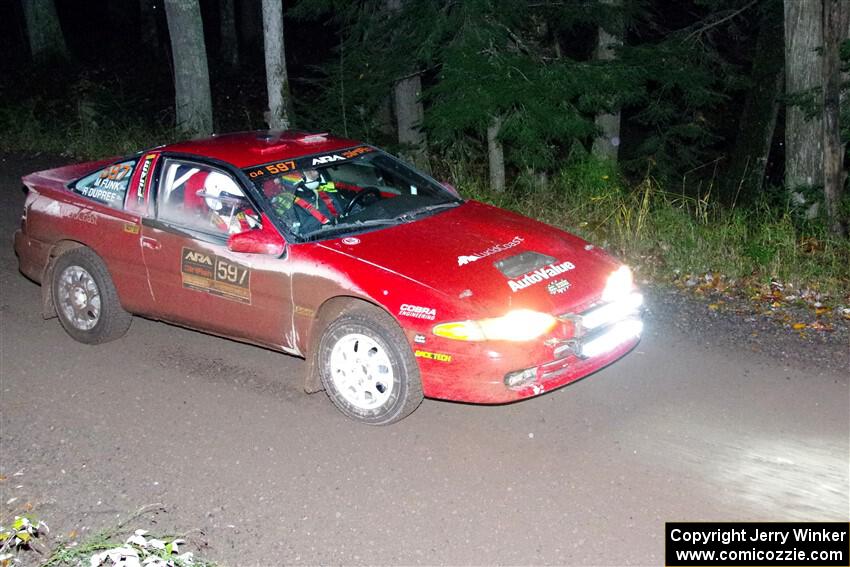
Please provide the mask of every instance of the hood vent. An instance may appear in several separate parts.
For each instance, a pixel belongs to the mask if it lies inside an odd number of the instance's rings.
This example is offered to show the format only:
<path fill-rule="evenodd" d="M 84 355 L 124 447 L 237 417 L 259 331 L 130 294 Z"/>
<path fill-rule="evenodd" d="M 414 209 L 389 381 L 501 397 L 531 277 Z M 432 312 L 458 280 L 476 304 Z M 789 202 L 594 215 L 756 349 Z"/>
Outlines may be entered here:
<path fill-rule="evenodd" d="M 512 279 L 547 265 L 555 263 L 556 259 L 550 256 L 536 252 L 531 251 L 527 251 L 516 255 L 494 262 L 494 266 L 507 278 Z"/>

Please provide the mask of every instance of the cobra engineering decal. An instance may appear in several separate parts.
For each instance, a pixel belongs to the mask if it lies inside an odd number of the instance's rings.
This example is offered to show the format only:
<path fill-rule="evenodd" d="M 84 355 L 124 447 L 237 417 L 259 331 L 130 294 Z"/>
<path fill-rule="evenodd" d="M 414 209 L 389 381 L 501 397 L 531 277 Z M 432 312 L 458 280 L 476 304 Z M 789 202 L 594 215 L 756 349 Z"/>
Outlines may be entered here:
<path fill-rule="evenodd" d="M 183 288 L 209 293 L 223 298 L 251 304 L 250 281 L 250 269 L 217 255 L 184 247 L 181 253 L 181 271 Z"/>

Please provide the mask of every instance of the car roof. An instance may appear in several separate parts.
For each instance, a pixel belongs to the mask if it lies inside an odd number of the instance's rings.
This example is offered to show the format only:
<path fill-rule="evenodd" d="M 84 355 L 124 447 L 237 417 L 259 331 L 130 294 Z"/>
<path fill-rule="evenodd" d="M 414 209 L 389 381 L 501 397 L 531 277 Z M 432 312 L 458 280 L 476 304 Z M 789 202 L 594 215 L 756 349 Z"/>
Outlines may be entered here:
<path fill-rule="evenodd" d="M 244 168 L 277 161 L 297 158 L 308 155 L 326 153 L 357 145 L 362 145 L 362 142 L 341 138 L 324 133 L 315 133 L 293 130 L 280 131 L 270 130 L 263 130 L 217 135 L 208 138 L 185 141 L 167 145 L 161 148 L 162 151 L 185 153 L 209 157 L 230 163 L 239 168 Z"/>

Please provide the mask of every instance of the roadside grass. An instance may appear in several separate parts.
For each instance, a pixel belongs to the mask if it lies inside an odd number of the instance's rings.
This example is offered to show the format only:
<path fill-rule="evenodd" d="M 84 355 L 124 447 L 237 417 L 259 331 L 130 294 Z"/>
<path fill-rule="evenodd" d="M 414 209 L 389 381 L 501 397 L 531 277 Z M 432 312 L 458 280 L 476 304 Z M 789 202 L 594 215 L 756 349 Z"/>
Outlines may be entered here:
<path fill-rule="evenodd" d="M 835 238 L 823 227 L 797 221 L 790 210 L 762 203 L 746 208 L 724 208 L 712 197 L 712 186 L 675 194 L 667 191 L 648 175 L 636 186 L 628 187 L 611 164 L 588 160 L 569 165 L 544 186 L 531 176 L 521 177 L 510 191 L 498 194 L 491 192 L 479 182 L 466 180 L 459 183 L 465 196 L 508 208 L 572 232 L 602 247 L 632 265 L 644 280 L 668 284 L 706 274 L 752 285 L 780 285 L 799 290 L 811 290 L 845 303 L 850 302 L 850 241 Z"/>
<path fill-rule="evenodd" d="M 0 106 L 0 150 L 54 154 L 83 159 L 89 159 L 125 155 L 153 146 L 176 140 L 178 136 L 173 129 L 157 121 L 150 122 L 132 114 L 120 113 L 114 118 L 95 103 L 87 100 L 69 101 L 61 104 L 36 97 L 27 101 Z"/>

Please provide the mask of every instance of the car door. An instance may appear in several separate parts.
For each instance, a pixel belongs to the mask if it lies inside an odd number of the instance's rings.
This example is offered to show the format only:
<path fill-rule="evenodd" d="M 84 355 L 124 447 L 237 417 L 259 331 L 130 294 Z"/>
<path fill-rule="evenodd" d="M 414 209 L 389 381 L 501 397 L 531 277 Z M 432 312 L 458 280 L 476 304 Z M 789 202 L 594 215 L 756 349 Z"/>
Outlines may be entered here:
<path fill-rule="evenodd" d="M 227 239 L 231 233 L 258 229 L 259 216 L 236 177 L 224 168 L 190 159 L 167 156 L 160 160 L 151 215 L 142 221 L 142 250 L 155 303 L 155 317 L 187 326 L 295 352 L 292 328 L 291 279 L 288 258 L 267 255 L 236 253 L 227 248 Z"/>

